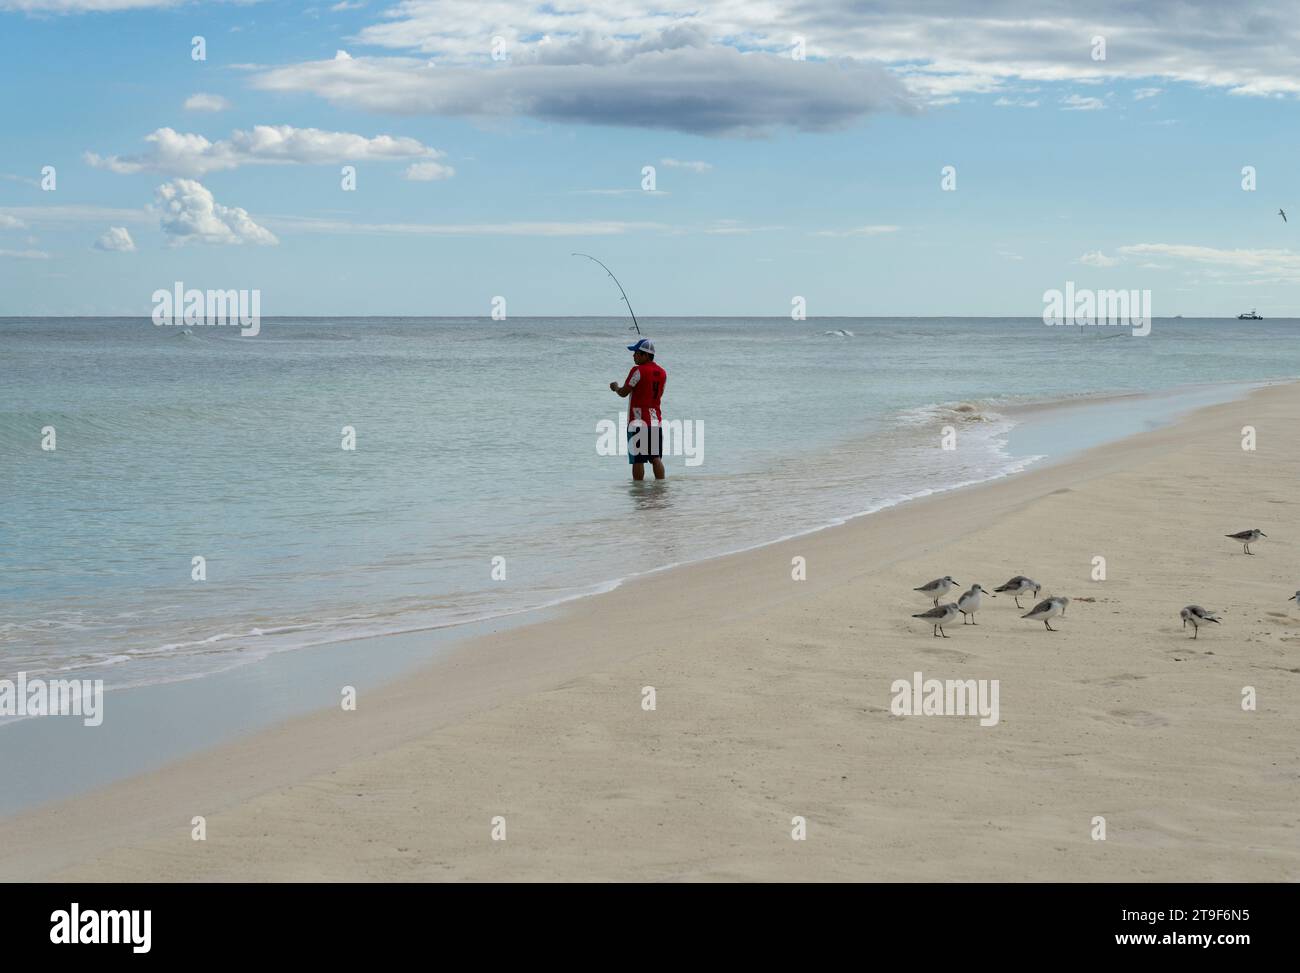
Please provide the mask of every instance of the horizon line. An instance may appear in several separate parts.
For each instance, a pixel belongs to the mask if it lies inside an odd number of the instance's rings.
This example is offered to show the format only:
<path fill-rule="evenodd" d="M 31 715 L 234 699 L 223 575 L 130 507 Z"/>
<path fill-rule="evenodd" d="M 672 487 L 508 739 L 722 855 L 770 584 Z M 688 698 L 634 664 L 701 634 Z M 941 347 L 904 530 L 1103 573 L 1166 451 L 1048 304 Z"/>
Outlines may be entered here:
<path fill-rule="evenodd" d="M 862 314 L 810 315 L 797 321 L 786 315 L 714 314 L 643 315 L 641 319 L 677 320 L 761 320 L 801 322 L 820 320 L 969 320 L 973 319 L 1042 320 L 1041 314 L 971 314 L 967 315 L 945 314 L 932 315 Z M 507 323 L 512 320 L 580 319 L 603 320 L 614 318 L 623 319 L 616 315 L 557 314 L 512 315 L 503 319 L 493 319 L 491 315 L 455 314 L 425 315 L 399 314 L 291 314 L 261 315 L 259 320 L 335 320 L 339 318 L 425 320 L 466 319 Z M 132 314 L 0 314 L 0 322 L 30 319 L 132 320 L 138 317 L 150 321 L 151 311 Z M 1239 320 L 1235 314 L 1222 315 L 1206 314 L 1152 316 L 1152 320 Z M 1271 318 L 1263 317 L 1255 320 L 1300 320 L 1300 316 L 1280 315 Z M 209 327 L 205 324 L 194 324 L 189 327 Z M 1098 325 L 1076 325 L 1082 327 Z"/>

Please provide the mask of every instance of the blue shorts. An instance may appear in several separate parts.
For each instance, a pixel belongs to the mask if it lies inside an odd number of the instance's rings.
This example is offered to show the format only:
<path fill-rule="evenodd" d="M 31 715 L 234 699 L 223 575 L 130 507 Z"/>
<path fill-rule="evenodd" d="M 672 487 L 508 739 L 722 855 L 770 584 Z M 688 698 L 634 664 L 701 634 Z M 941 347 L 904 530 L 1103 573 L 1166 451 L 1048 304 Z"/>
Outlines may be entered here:
<path fill-rule="evenodd" d="M 662 449 L 663 429 L 658 426 L 640 426 L 634 428 L 630 426 L 627 430 L 629 464 L 643 464 L 662 457 Z M 638 448 L 645 451 L 640 453 L 633 451 Z"/>

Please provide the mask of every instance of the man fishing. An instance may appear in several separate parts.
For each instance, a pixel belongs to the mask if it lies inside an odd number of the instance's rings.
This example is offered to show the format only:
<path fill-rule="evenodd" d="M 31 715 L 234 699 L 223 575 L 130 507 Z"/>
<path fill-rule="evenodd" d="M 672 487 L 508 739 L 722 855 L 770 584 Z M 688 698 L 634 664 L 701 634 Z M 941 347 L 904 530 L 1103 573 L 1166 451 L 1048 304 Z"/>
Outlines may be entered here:
<path fill-rule="evenodd" d="M 630 397 L 627 432 L 629 461 L 634 481 L 643 481 L 646 462 L 652 465 L 656 481 L 666 478 L 662 460 L 661 399 L 666 383 L 666 371 L 654 361 L 655 351 L 653 340 L 643 337 L 627 349 L 633 353 L 634 364 L 622 386 L 615 382 L 610 382 L 610 389 L 621 397 Z"/>

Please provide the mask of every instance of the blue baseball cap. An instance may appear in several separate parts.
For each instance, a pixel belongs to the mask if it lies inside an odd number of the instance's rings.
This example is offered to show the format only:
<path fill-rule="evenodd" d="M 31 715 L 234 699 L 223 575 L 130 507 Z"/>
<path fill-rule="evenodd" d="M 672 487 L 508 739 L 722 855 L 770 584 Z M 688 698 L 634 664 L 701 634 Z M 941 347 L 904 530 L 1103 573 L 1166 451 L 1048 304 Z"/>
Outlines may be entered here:
<path fill-rule="evenodd" d="M 626 347 L 630 351 L 636 352 L 638 351 L 653 355 L 655 352 L 654 342 L 648 338 L 641 338 L 637 343 Z"/>

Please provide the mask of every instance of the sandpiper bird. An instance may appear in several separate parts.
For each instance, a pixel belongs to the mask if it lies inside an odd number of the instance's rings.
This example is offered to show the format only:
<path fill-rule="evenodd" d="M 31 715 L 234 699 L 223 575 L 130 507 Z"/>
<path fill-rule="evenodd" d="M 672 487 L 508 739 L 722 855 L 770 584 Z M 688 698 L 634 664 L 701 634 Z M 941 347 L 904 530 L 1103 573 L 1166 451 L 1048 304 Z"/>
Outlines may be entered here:
<path fill-rule="evenodd" d="M 1189 621 L 1194 627 L 1194 640 L 1198 637 L 1199 625 L 1203 623 L 1220 623 L 1216 613 L 1205 609 L 1198 605 L 1188 605 L 1180 611 L 1184 630 Z"/>
<path fill-rule="evenodd" d="M 957 584 L 951 576 L 944 576 L 912 590 L 931 596 L 936 607 L 938 606 L 939 598 L 949 592 Z"/>
<path fill-rule="evenodd" d="M 1300 591 L 1298 591 L 1293 595 L 1286 600 L 1291 600 L 1296 601 L 1298 606 L 1300 606 Z"/>
<path fill-rule="evenodd" d="M 933 636 L 948 638 L 942 630 L 945 625 L 955 618 L 959 611 L 958 605 L 954 603 L 946 603 L 921 613 L 913 614 L 912 617 L 925 619 L 931 621 L 934 627 Z"/>
<path fill-rule="evenodd" d="M 1249 545 L 1256 542 L 1261 538 L 1268 537 L 1259 528 L 1224 535 L 1241 543 L 1242 543 L 1244 551 L 1248 555 L 1253 553 L 1249 549 Z"/>
<path fill-rule="evenodd" d="M 976 624 L 974 616 L 981 606 L 983 594 L 987 594 L 991 597 L 997 597 L 987 592 L 978 584 L 973 584 L 971 588 L 960 596 L 957 603 L 958 609 L 963 614 L 963 625 L 969 616 L 970 624 Z"/>
<path fill-rule="evenodd" d="M 1027 619 L 1042 621 L 1048 631 L 1058 631 L 1050 626 L 1051 617 L 1063 616 L 1065 609 L 1069 602 L 1067 597 L 1051 597 L 1040 602 L 1032 609 L 1021 617 Z"/>
<path fill-rule="evenodd" d="M 1015 598 L 1016 608 L 1023 608 L 1018 601 L 1018 594 L 1032 592 L 1036 598 L 1042 586 L 1035 581 L 1025 576 L 1016 576 L 994 590 L 998 593 L 1011 592 Z"/>

